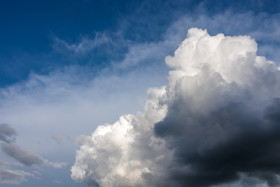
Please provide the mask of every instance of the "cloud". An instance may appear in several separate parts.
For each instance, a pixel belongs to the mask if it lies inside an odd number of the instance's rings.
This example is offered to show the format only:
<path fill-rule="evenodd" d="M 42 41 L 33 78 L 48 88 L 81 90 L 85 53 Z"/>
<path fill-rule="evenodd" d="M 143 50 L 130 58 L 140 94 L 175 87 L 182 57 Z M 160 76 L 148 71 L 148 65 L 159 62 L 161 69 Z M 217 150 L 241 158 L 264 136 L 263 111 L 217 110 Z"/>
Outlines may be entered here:
<path fill-rule="evenodd" d="M 51 138 L 56 142 L 59 144 L 61 144 L 72 139 L 69 135 L 61 134 L 54 134 L 56 135 L 52 135 Z"/>
<path fill-rule="evenodd" d="M 8 155 L 15 159 L 21 163 L 28 166 L 32 166 L 31 165 L 43 163 L 43 161 L 42 157 L 35 153 L 31 151 L 25 150 L 16 145 L 12 144 L 3 144 L 1 145 L 2 151 L 3 151 Z"/>
<path fill-rule="evenodd" d="M 14 136 L 16 135 L 16 131 L 8 125 L 6 124 L 0 124 L 0 140 L 5 142 L 8 143 L 9 143 L 15 140 Z"/>
<path fill-rule="evenodd" d="M 193 186 L 202 187 L 237 183 L 247 186 L 257 186 L 261 184 L 272 186 L 279 185 L 279 175 L 280 111 L 280 72 L 275 63 L 261 56 L 257 56 L 257 43 L 248 36 L 225 36 L 221 34 L 211 36 L 204 30 L 193 28 L 188 31 L 188 35 L 173 55 L 166 58 L 166 63 L 171 69 L 169 73 L 167 86 L 149 89 L 144 113 L 123 116 L 113 124 L 100 125 L 91 136 L 83 136 L 80 141 L 80 148 L 76 154 L 76 161 L 71 170 L 73 179 L 94 186 Z"/>
<path fill-rule="evenodd" d="M 73 145 L 72 140 L 59 147 L 50 137 L 54 134 L 68 134 L 72 137 L 89 132 L 99 124 L 116 120 L 118 116 L 128 112 L 133 113 L 139 109 L 140 103 L 145 91 L 148 86 L 160 86 L 166 71 L 162 71 L 162 66 L 159 62 L 163 61 L 165 55 L 169 54 L 185 36 L 186 29 L 193 26 L 207 28 L 209 33 L 214 34 L 221 31 L 228 35 L 239 34 L 249 34 L 262 43 L 258 54 L 273 55 L 273 58 L 266 56 L 270 59 L 277 60 L 279 47 L 271 45 L 278 42 L 278 15 L 255 14 L 250 12 L 240 13 L 227 12 L 213 15 L 196 15 L 197 10 L 193 13 L 188 14 L 173 24 L 166 33 L 158 33 L 166 28 L 156 29 L 152 28 L 147 32 L 146 25 L 147 21 L 143 21 L 143 32 L 152 38 L 134 43 L 123 36 L 117 41 L 109 34 L 99 34 L 95 37 L 85 36 L 76 42 L 65 41 L 61 39 L 55 40 L 54 49 L 73 59 L 73 55 L 80 56 L 91 55 L 104 46 L 113 45 L 110 49 L 115 54 L 122 54 L 124 58 L 115 60 L 115 67 L 127 67 L 130 72 L 109 69 L 107 73 L 103 71 L 99 74 L 88 67 L 84 67 L 85 71 L 80 71 L 81 67 L 67 67 L 61 71 L 55 71 L 45 75 L 31 74 L 28 80 L 1 90 L 1 96 L 0 116 L 3 121 L 13 125 L 22 136 L 18 137 L 22 148 L 30 148 L 38 153 L 42 152 L 59 157 L 72 158 Z M 101 60 L 93 55 L 89 57 L 95 61 Z M 158 19 L 155 19 L 153 23 L 158 23 Z M 161 105 L 167 101 L 160 101 Z M 142 18 L 136 15 L 136 19 Z M 101 41 L 104 35 L 104 43 Z M 116 53 L 112 48 L 117 49 Z M 150 68 L 148 72 L 145 68 Z M 142 64 L 147 65 L 143 68 Z M 82 61 L 74 59 L 73 61 Z M 138 69 L 136 72 L 133 68 Z M 128 29 L 128 33 L 132 31 Z"/>
<path fill-rule="evenodd" d="M 59 168 L 57 169 L 62 168 L 63 168 L 67 166 L 67 163 L 63 162 L 51 162 L 45 159 L 44 158 L 44 162 L 45 164 L 54 168 Z"/>
<path fill-rule="evenodd" d="M 46 159 L 43 158 L 38 154 L 34 152 L 27 150 L 23 149 L 17 145 L 13 144 L 3 143 L 1 145 L 2 151 L 22 164 L 26 165 L 27 166 L 31 166 L 35 164 L 43 164 L 43 163 L 49 166 L 56 168 L 61 168 L 66 166 L 67 164 L 63 162 L 51 162 Z"/>
<path fill-rule="evenodd" d="M 75 55 L 83 55 L 92 51 L 102 46 L 103 45 L 109 44 L 112 42 L 110 38 L 105 35 L 107 34 L 96 33 L 94 39 L 91 39 L 86 37 L 82 37 L 79 42 L 75 43 L 70 43 L 55 36 L 53 38 L 54 42 L 53 45 L 53 49 L 58 52 L 65 53 L 69 53 Z"/>
<path fill-rule="evenodd" d="M 16 160 L 20 163 L 26 166 L 31 166 L 35 164 L 40 164 L 44 163 L 46 165 L 56 168 L 61 168 L 66 166 L 67 164 L 64 162 L 51 162 L 46 159 L 45 159 L 35 152 L 23 149 L 19 146 L 11 142 L 14 141 L 14 143 L 16 139 L 15 139 L 14 135 L 16 135 L 16 131 L 8 125 L 6 124 L 1 124 L 0 127 L 0 137 L 3 142 L 2 144 L 1 142 L 1 150 L 8 155 Z"/>
<path fill-rule="evenodd" d="M 3 168 L 0 168 L 0 183 L 15 184 L 19 184 L 25 181 L 26 181 L 26 179 L 25 177 L 29 176 L 33 176 L 33 174 L 23 171 L 17 170 L 11 170 Z"/>
<path fill-rule="evenodd" d="M 221 32 L 227 35 L 249 35 L 253 37 L 257 42 L 261 44 L 257 52 L 259 55 L 263 55 L 270 59 L 271 59 L 278 63 L 280 59 L 278 53 L 280 49 L 280 42 L 279 38 L 280 32 L 280 25 L 278 21 L 280 17 L 280 14 L 278 13 L 273 14 L 261 13 L 256 14 L 250 11 L 240 12 L 227 9 L 226 11 L 218 13 L 213 15 L 209 15 L 203 10 L 198 14 L 187 14 L 183 16 L 172 24 L 170 28 L 173 32 L 177 30 L 177 33 L 181 32 L 181 37 L 183 32 L 184 34 L 185 29 L 193 27 L 203 28 L 207 28 L 208 32 L 212 34 L 216 34 Z M 240 25 L 244 25 L 241 28 Z M 262 24 L 257 24 L 261 22 Z"/>

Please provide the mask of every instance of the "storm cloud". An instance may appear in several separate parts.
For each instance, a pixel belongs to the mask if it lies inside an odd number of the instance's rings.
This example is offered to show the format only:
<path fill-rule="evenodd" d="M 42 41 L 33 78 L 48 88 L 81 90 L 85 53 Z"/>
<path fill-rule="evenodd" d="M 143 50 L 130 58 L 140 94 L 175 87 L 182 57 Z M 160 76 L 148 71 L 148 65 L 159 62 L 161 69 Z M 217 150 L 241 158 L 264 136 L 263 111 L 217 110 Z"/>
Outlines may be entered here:
<path fill-rule="evenodd" d="M 246 186 L 254 186 L 258 184 L 265 184 L 271 186 L 279 186 L 280 158 L 280 72 L 275 63 L 257 55 L 257 43 L 248 36 L 225 36 L 221 34 L 211 36 L 204 30 L 193 28 L 188 31 L 188 35 L 173 55 L 166 58 L 166 63 L 171 69 L 168 76 L 168 85 L 161 88 L 152 88 L 148 90 L 148 96 L 143 114 L 121 116 L 116 123 L 99 126 L 91 136 L 83 136 L 80 141 L 81 146 L 76 155 L 76 161 L 72 169 L 72 178 L 94 186 L 188 186 L 203 187 L 228 184 L 240 181 Z M 255 180 L 244 182 L 244 176 Z"/>

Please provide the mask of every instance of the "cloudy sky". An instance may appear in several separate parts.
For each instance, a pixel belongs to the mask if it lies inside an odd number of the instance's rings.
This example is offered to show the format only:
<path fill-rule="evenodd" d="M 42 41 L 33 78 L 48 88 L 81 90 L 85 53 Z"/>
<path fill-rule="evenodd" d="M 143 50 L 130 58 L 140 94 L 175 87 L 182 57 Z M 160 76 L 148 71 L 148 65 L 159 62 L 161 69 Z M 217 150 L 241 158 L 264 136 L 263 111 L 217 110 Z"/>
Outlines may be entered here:
<path fill-rule="evenodd" d="M 221 1 L 201 0 L 137 0 L 133 1 L 119 0 L 96 0 L 40 1 L 0 0 L 0 186 L 46 187 L 53 186 L 84 187 L 88 186 L 113 187 L 133 186 L 178 187 L 186 186 L 197 187 L 267 187 L 280 185 L 280 89 L 280 1 L 250 0 Z"/>

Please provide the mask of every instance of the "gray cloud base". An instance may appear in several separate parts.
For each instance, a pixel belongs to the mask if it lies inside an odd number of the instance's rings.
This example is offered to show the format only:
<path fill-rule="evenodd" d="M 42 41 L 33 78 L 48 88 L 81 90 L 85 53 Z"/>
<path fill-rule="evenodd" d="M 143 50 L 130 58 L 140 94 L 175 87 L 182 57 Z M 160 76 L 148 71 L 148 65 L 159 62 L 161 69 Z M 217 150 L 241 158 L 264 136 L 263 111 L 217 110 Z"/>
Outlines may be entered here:
<path fill-rule="evenodd" d="M 15 140 L 14 136 L 16 135 L 16 131 L 8 125 L 6 124 L 0 124 L 0 140 L 4 142 L 9 143 Z"/>
<path fill-rule="evenodd" d="M 42 157 L 35 153 L 27 150 L 22 149 L 18 146 L 13 144 L 2 144 L 2 151 L 3 151 L 8 155 L 15 159 L 21 163 L 25 165 L 30 166 L 34 164 L 36 164 L 43 163 L 44 161 L 42 158 Z"/>

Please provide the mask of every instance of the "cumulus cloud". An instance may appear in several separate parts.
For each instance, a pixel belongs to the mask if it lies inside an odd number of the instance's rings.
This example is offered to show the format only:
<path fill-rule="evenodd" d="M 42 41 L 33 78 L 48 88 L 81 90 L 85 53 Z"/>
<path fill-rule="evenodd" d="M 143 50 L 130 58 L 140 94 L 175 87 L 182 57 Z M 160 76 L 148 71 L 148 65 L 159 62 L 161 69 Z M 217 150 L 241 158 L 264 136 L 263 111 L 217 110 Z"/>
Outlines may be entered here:
<path fill-rule="evenodd" d="M 244 186 L 256 186 L 262 184 L 273 186 L 279 185 L 279 175 L 280 109 L 280 72 L 275 63 L 261 56 L 257 56 L 257 43 L 248 36 L 225 36 L 221 34 L 210 36 L 207 31 L 194 28 L 188 31 L 188 35 L 173 55 L 166 58 L 166 64 L 172 69 L 169 73 L 167 86 L 149 89 L 144 113 L 135 115 L 124 115 L 114 124 L 107 124 L 99 126 L 91 136 L 84 136 L 80 141 L 81 146 L 76 155 L 76 160 L 72 170 L 72 179 L 94 186 L 194 186 L 202 187 L 222 185 L 232 183 L 238 183 Z"/>

